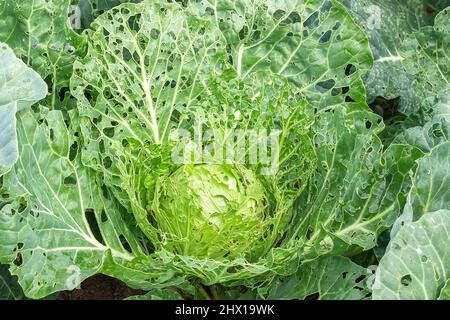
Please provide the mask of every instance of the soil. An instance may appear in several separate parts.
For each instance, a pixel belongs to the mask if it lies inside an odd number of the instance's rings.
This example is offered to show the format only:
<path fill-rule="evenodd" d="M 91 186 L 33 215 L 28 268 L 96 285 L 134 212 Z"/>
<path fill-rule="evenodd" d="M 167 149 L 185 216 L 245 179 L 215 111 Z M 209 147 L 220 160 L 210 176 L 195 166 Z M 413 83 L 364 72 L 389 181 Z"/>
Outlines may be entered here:
<path fill-rule="evenodd" d="M 58 295 L 58 299 L 63 300 L 121 300 L 131 296 L 144 294 L 146 292 L 130 288 L 120 281 L 116 279 L 103 275 L 97 275 L 84 281 L 81 285 L 81 289 L 76 289 L 72 291 L 63 291 Z"/>

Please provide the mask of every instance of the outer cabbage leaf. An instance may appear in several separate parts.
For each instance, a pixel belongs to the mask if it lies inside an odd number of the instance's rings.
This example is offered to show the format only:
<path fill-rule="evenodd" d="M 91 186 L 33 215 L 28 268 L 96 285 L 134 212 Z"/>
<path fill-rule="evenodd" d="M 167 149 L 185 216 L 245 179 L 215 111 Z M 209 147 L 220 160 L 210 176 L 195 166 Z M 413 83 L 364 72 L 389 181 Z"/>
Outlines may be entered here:
<path fill-rule="evenodd" d="M 259 72 L 263 79 L 269 70 L 292 81 L 306 97 L 320 109 L 345 103 L 365 102 L 365 91 L 361 79 L 371 68 L 373 60 L 366 36 L 353 21 L 340 3 L 333 0 L 302 1 L 250 0 L 228 1 L 202 1 L 196 10 L 211 16 L 226 39 L 231 50 L 230 58 L 238 75 L 244 78 L 253 72 Z"/>
<path fill-rule="evenodd" d="M 15 53 L 19 57 L 40 74 L 42 78 L 51 83 L 48 100 L 49 106 L 56 107 L 59 100 L 68 90 L 68 82 L 71 75 L 73 63 L 76 55 L 83 52 L 82 38 L 76 35 L 69 26 L 68 21 L 70 9 L 70 0 L 9 0 L 0 2 L 0 41 L 8 44 Z"/>
<path fill-rule="evenodd" d="M 417 117 L 409 117 L 402 126 L 402 131 L 395 136 L 394 143 L 406 143 L 415 146 L 428 153 L 435 147 L 442 143 L 450 140 L 450 95 L 443 97 L 433 108 L 432 112 L 428 115 L 424 117 L 426 119 L 420 119 L 419 122 L 426 122 L 422 125 L 417 127 Z"/>
<path fill-rule="evenodd" d="M 374 286 L 374 296 L 379 299 L 436 299 L 449 276 L 450 268 L 450 262 L 446 242 L 449 238 L 450 210 L 449 212 L 450 194 L 448 189 L 450 173 L 450 142 L 445 142 L 432 149 L 430 153 L 418 161 L 418 167 L 415 174 L 412 187 L 402 215 L 396 222 L 391 232 L 392 239 L 385 257 L 380 261 L 380 271 L 377 275 L 377 290 Z M 399 259 L 404 263 L 399 263 Z"/>
<path fill-rule="evenodd" d="M 374 66 L 365 79 L 365 83 L 369 102 L 380 96 L 389 100 L 400 97 L 400 111 L 408 114 L 417 110 L 420 102 L 411 88 L 414 76 L 406 72 L 403 63 L 406 58 L 402 42 L 413 32 L 418 31 L 421 27 L 433 24 L 433 16 L 430 11 L 439 11 L 448 5 L 448 1 L 396 0 L 392 1 L 374 0 L 364 0 L 360 1 L 350 0 L 340 0 L 348 10 L 351 15 L 368 36 L 374 57 Z"/>
<path fill-rule="evenodd" d="M 47 90 L 46 85 L 36 72 L 27 67 L 21 60 L 17 59 L 12 51 L 6 44 L 0 43 L 0 60 L 2 64 L 0 67 L 0 161 L 0 176 L 10 169 L 12 165 L 16 162 L 18 155 L 16 131 L 16 112 L 29 107 L 35 102 L 44 98 Z"/>
<path fill-rule="evenodd" d="M 450 210 L 440 210 L 423 215 L 418 221 L 405 225 L 392 240 L 388 251 L 385 256 L 381 259 L 379 268 L 377 269 L 373 292 L 373 299 L 417 299 L 421 300 L 428 299 L 437 299 L 450 277 L 450 253 L 448 249 L 448 244 L 450 225 Z"/>
<path fill-rule="evenodd" d="M 367 278 L 371 275 L 368 270 L 354 263 L 346 257 L 336 256 L 321 258 L 315 261 L 302 265 L 294 275 L 288 277 L 276 279 L 269 289 L 267 299 L 311 299 L 311 298 L 323 300 L 358 300 L 363 299 L 371 293 L 367 285 Z"/>
<path fill-rule="evenodd" d="M 430 153 L 418 161 L 418 166 L 413 181 L 412 187 L 408 196 L 408 200 L 405 206 L 403 213 L 396 222 L 391 233 L 394 236 L 402 226 L 417 220 L 428 212 L 433 212 L 441 209 L 446 210 L 450 209 L 450 191 L 447 187 L 450 182 L 450 142 L 445 142 L 432 149 Z"/>
<path fill-rule="evenodd" d="M 378 235 L 392 225 L 403 208 L 411 184 L 410 171 L 415 169 L 416 165 L 415 161 L 424 154 L 415 147 L 404 145 L 391 145 L 384 153 L 382 144 L 377 135 L 383 128 L 380 118 L 375 114 L 363 111 L 344 112 L 336 108 L 333 113 L 327 112 L 320 115 L 315 127 L 314 143 L 318 160 L 318 166 L 312 180 L 299 199 L 295 219 L 295 227 L 289 231 L 306 240 L 303 259 L 313 259 L 322 254 L 341 254 L 355 245 L 366 250 L 375 247 Z"/>
<path fill-rule="evenodd" d="M 18 134 L 20 150 L 19 160 L 10 172 L 3 177 L 7 190 L 2 190 L 3 198 L 6 202 L 0 209 L 0 229 L 1 235 L 0 262 L 11 264 L 11 273 L 19 278 L 19 282 L 28 298 L 42 298 L 53 292 L 75 288 L 83 280 L 97 272 L 113 273 L 115 264 L 131 260 L 134 256 L 147 252 L 139 238 L 139 231 L 128 222 L 127 216 L 107 191 L 101 189 L 102 182 L 95 173 L 80 164 L 77 147 L 79 143 L 75 135 L 75 127 L 67 128 L 62 115 L 58 110 L 36 116 L 29 112 L 18 114 Z M 71 118 L 72 126 L 76 125 L 76 118 Z"/>
<path fill-rule="evenodd" d="M 444 98 L 448 98 L 450 94 L 450 21 L 448 17 L 450 14 L 450 6 L 440 12 L 436 17 L 436 21 L 434 27 L 424 27 L 406 39 L 402 49 L 403 55 L 405 59 L 403 63 L 405 68 L 408 73 L 414 76 L 414 80 L 412 84 L 412 89 L 422 110 L 427 111 Z"/>

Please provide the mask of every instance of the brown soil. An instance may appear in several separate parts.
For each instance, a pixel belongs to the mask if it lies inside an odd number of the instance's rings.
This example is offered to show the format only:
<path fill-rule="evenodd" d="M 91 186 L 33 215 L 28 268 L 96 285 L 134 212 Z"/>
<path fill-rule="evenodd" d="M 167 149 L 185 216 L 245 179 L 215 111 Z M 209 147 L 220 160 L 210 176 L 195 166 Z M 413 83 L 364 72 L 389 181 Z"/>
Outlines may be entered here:
<path fill-rule="evenodd" d="M 131 296 L 144 294 L 144 291 L 132 289 L 127 286 L 122 282 L 116 279 L 103 275 L 97 275 L 84 281 L 81 286 L 81 289 L 76 289 L 72 291 L 64 291 L 58 294 L 58 299 L 63 300 L 121 300 Z"/>

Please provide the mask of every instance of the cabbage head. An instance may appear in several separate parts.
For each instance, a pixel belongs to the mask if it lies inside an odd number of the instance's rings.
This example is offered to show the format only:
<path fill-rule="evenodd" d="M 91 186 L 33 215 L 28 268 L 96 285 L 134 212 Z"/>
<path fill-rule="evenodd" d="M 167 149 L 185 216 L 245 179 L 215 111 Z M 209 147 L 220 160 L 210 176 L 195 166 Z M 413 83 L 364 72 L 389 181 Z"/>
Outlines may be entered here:
<path fill-rule="evenodd" d="M 265 218 L 267 206 L 267 200 L 264 187 L 253 172 L 241 166 L 224 164 L 205 164 L 201 165 L 183 165 L 169 176 L 160 180 L 156 187 L 156 192 L 149 190 L 149 210 L 155 221 L 160 232 L 164 237 L 163 241 L 166 247 L 173 249 L 180 254 L 199 258 L 230 259 L 244 254 L 249 257 L 253 256 L 261 250 L 261 245 L 265 230 Z"/>

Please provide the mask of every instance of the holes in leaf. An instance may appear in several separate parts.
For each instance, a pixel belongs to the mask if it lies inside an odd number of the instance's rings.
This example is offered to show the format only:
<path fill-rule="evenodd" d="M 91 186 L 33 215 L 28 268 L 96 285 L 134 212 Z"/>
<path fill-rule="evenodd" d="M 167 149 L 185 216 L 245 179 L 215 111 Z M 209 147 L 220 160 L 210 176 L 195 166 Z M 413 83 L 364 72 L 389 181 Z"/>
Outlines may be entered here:
<path fill-rule="evenodd" d="M 112 165 L 112 161 L 110 157 L 108 156 L 103 159 L 103 164 L 106 169 L 110 169 Z"/>
<path fill-rule="evenodd" d="M 273 16 L 275 20 L 279 20 L 283 18 L 285 16 L 286 12 L 283 10 L 282 10 L 279 9 L 274 12 Z"/>
<path fill-rule="evenodd" d="M 326 12 L 330 11 L 330 10 L 332 7 L 331 1 L 328 0 L 324 2 L 320 10 L 322 13 L 326 13 Z"/>
<path fill-rule="evenodd" d="M 355 102 L 355 100 L 349 96 L 346 96 L 345 98 L 345 102 L 351 103 Z"/>
<path fill-rule="evenodd" d="M 206 9 L 205 7 L 205 12 L 211 15 L 212 16 L 214 16 L 215 12 L 213 8 L 209 7 L 207 7 Z"/>
<path fill-rule="evenodd" d="M 342 94 L 345 94 L 349 92 L 349 88 L 347 85 L 346 87 L 342 87 Z"/>
<path fill-rule="evenodd" d="M 122 52 L 122 56 L 124 60 L 128 62 L 129 61 L 132 59 L 132 55 L 130 51 L 125 47 L 123 47 Z"/>
<path fill-rule="evenodd" d="M 100 140 L 99 145 L 99 149 L 100 153 L 104 153 L 105 151 L 104 141 L 102 140 Z"/>
<path fill-rule="evenodd" d="M 243 27 L 239 32 L 239 39 L 242 40 L 246 38 L 248 34 L 248 28 L 247 26 L 243 26 Z"/>
<path fill-rule="evenodd" d="M 315 89 L 322 93 L 326 92 L 334 87 L 336 83 L 334 79 L 327 79 L 329 80 L 322 81 L 316 84 Z"/>
<path fill-rule="evenodd" d="M 110 199 L 108 190 L 106 186 L 104 185 L 103 184 L 101 188 L 103 197 L 108 200 Z"/>
<path fill-rule="evenodd" d="M 255 41 L 259 41 L 261 38 L 261 32 L 258 30 L 256 30 L 252 35 L 252 40 Z"/>
<path fill-rule="evenodd" d="M 341 94 L 342 92 L 341 88 L 333 88 L 331 92 L 332 97 L 333 96 L 337 96 Z"/>
<path fill-rule="evenodd" d="M 345 75 L 348 76 L 352 75 L 355 71 L 356 73 L 356 67 L 352 64 L 348 64 L 347 66 L 346 64 L 345 71 Z"/>
<path fill-rule="evenodd" d="M 411 275 L 407 274 L 409 275 L 404 275 L 401 279 L 400 281 L 402 285 L 407 287 L 408 286 L 409 286 L 412 281 Z"/>
<path fill-rule="evenodd" d="M 343 279 L 347 279 L 346 278 L 348 274 L 348 272 L 344 272 L 341 274 Z"/>
<path fill-rule="evenodd" d="M 360 275 L 359 277 L 355 279 L 355 283 L 357 283 L 357 284 L 361 282 L 365 279 L 366 279 L 366 275 Z"/>
<path fill-rule="evenodd" d="M 103 209 L 101 213 L 101 221 L 102 223 L 106 223 L 108 220 L 108 216 L 106 214 L 105 210 Z"/>
<path fill-rule="evenodd" d="M 434 124 L 432 127 L 432 133 L 435 138 L 440 138 L 444 137 L 444 133 L 442 129 L 439 124 Z"/>
<path fill-rule="evenodd" d="M 79 143 L 75 142 L 71 145 L 69 152 L 69 157 L 70 161 L 74 161 L 78 152 L 78 144 Z"/>
<path fill-rule="evenodd" d="M 70 89 L 68 87 L 64 87 L 59 90 L 58 94 L 60 101 L 64 101 L 64 100 L 66 96 L 66 94 L 70 95 Z"/>
<path fill-rule="evenodd" d="M 285 26 L 291 24 L 299 23 L 301 22 L 301 18 L 299 14 L 296 12 L 291 12 L 288 17 L 280 23 L 281 26 Z"/>
<path fill-rule="evenodd" d="M 314 29 L 318 27 L 319 25 L 319 12 L 315 12 L 309 17 L 308 18 L 303 24 L 303 26 L 309 29 Z"/>
<path fill-rule="evenodd" d="M 96 240 L 101 243 L 104 244 L 103 236 L 102 235 L 100 229 L 95 213 L 93 209 L 88 209 L 86 210 L 85 211 L 85 218 L 89 225 L 89 227 Z"/>
<path fill-rule="evenodd" d="M 319 40 L 319 43 L 322 44 L 329 42 L 332 33 L 331 30 L 329 30 L 323 34 Z"/>
<path fill-rule="evenodd" d="M 366 121 L 365 125 L 367 129 L 370 129 L 372 127 L 372 123 L 370 121 Z"/>
<path fill-rule="evenodd" d="M 119 238 L 121 242 L 123 247 L 124 247 L 124 249 L 130 253 L 132 253 L 132 251 L 131 247 L 129 243 L 126 239 L 124 235 L 120 235 Z"/>
<path fill-rule="evenodd" d="M 108 127 L 103 129 L 103 134 L 108 137 L 111 138 L 114 136 L 115 132 L 114 128 L 110 127 Z"/>
<path fill-rule="evenodd" d="M 340 28 L 341 24 L 338 20 L 334 26 L 333 25 L 333 30 L 336 30 Z"/>
<path fill-rule="evenodd" d="M 320 296 L 321 295 L 317 292 L 318 293 L 314 293 L 309 295 L 305 297 L 305 300 L 319 300 Z"/>
<path fill-rule="evenodd" d="M 314 231 L 310 228 L 309 227 L 306 233 L 306 237 L 309 241 L 311 239 L 313 232 Z"/>
<path fill-rule="evenodd" d="M 22 255 L 20 252 L 16 255 L 16 257 L 13 262 L 13 264 L 19 267 L 21 266 L 23 262 Z M 32 253 L 32 252 L 33 251 L 29 252 Z"/>
<path fill-rule="evenodd" d="M 64 179 L 64 185 L 69 186 L 73 186 L 77 184 L 77 180 L 75 176 L 75 174 L 74 176 L 73 174 L 69 176 Z"/>
<path fill-rule="evenodd" d="M 138 31 L 142 28 L 141 27 L 139 22 L 141 19 L 141 14 L 137 14 L 134 16 L 132 16 L 128 18 L 127 23 L 128 26 L 131 30 Z M 163 8 L 161 8 L 161 10 L 166 10 Z"/>
<path fill-rule="evenodd" d="M 160 30 L 153 28 L 150 32 L 150 36 L 153 40 L 157 40 L 159 37 L 161 32 L 160 31 Z"/>

